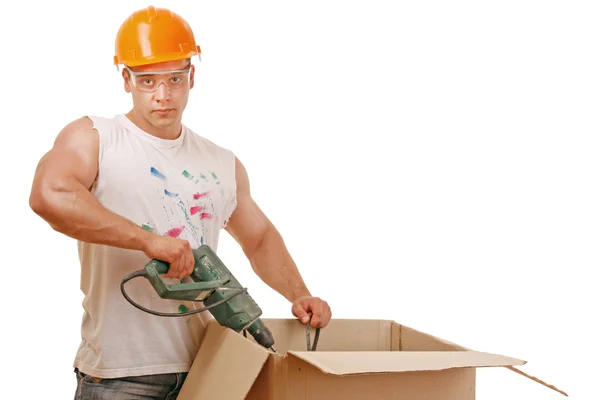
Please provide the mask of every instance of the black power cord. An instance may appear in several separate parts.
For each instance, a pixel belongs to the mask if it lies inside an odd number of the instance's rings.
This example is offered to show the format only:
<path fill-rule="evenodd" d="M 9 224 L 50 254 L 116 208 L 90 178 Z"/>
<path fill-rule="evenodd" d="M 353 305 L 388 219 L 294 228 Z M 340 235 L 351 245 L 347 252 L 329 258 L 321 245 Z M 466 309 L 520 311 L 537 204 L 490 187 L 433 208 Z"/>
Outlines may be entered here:
<path fill-rule="evenodd" d="M 126 282 L 137 277 L 146 277 L 147 275 L 146 270 L 138 270 L 124 277 L 120 285 L 122 293 L 126 300 L 135 307 L 141 310 L 154 315 L 165 317 L 180 317 L 195 314 L 206 311 L 227 301 L 240 294 L 247 292 L 247 288 L 236 289 L 228 288 L 221 288 L 218 290 L 232 290 L 235 292 L 229 296 L 218 301 L 208 306 L 191 311 L 178 313 L 167 313 L 150 310 L 134 302 L 127 294 L 124 287 Z"/>
<path fill-rule="evenodd" d="M 312 314 L 310 314 L 310 316 L 309 320 L 306 325 L 306 337 L 307 351 L 316 351 L 317 347 L 317 345 L 320 333 L 320 328 L 316 328 L 315 338 L 314 339 L 313 344 L 311 349 L 310 340 L 310 323 L 312 319 Z"/>
<path fill-rule="evenodd" d="M 125 276 L 120 285 L 121 291 L 126 300 L 135 307 L 145 312 L 155 315 L 165 317 L 180 317 L 195 314 L 206 311 L 231 299 L 240 294 L 247 292 L 247 288 L 236 289 L 226 288 L 218 289 L 221 290 L 234 290 L 233 294 L 214 303 L 209 306 L 204 307 L 191 311 L 179 313 L 167 313 L 154 311 L 144 307 L 133 301 L 125 291 L 125 283 L 137 277 L 146 277 L 147 275 L 146 270 L 138 270 Z M 312 319 L 312 314 L 311 312 L 309 320 L 306 324 L 306 337 L 307 351 L 316 351 L 318 341 L 320 334 L 320 328 L 316 328 L 316 331 L 312 347 L 310 343 L 310 323 Z M 246 338 L 246 329 L 243 334 Z"/>

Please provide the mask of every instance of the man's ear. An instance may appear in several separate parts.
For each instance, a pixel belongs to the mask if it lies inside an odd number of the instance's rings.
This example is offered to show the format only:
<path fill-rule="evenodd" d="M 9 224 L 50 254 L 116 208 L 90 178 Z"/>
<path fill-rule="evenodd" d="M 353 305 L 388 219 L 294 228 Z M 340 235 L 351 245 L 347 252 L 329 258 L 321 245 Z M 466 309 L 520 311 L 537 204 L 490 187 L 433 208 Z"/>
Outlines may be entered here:
<path fill-rule="evenodd" d="M 124 67 L 122 71 L 122 75 L 124 82 L 124 88 L 127 93 L 130 93 L 131 91 L 130 82 L 129 77 L 130 79 L 129 71 L 127 71 Z"/>
<path fill-rule="evenodd" d="M 193 65 L 191 65 L 190 74 L 190 89 L 194 87 L 194 80 L 195 66 Z"/>

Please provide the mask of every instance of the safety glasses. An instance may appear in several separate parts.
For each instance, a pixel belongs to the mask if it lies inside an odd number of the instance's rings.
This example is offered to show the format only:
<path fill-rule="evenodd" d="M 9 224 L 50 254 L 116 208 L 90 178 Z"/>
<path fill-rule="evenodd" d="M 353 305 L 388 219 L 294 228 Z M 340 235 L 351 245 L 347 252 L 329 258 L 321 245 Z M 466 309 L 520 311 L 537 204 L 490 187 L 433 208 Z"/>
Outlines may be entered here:
<path fill-rule="evenodd" d="M 190 82 L 190 75 L 191 65 L 190 65 L 184 69 L 167 71 L 150 71 L 136 72 L 126 66 L 124 68 L 129 72 L 133 86 L 135 86 L 138 90 L 146 92 L 155 92 L 162 82 L 171 90 L 178 90 L 188 86 Z"/>

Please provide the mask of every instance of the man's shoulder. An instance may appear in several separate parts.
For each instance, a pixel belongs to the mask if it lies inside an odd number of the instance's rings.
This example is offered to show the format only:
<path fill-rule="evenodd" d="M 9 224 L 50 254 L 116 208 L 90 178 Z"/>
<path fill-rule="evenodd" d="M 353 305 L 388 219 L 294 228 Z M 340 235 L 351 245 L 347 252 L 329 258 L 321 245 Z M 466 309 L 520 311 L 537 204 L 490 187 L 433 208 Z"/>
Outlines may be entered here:
<path fill-rule="evenodd" d="M 72 131 L 83 131 L 92 132 L 97 131 L 98 126 L 110 126 L 118 123 L 115 117 L 107 117 L 90 114 L 85 114 L 81 116 L 70 121 L 64 126 L 63 130 Z"/>
<path fill-rule="evenodd" d="M 95 118 L 92 116 L 84 115 L 79 117 L 72 120 L 65 124 L 61 132 L 63 134 L 67 134 L 69 135 L 86 133 L 87 134 L 91 133 L 95 133 Z"/>
<path fill-rule="evenodd" d="M 207 149 L 228 154 L 233 154 L 233 151 L 229 148 L 221 144 L 219 144 L 213 140 L 203 135 L 199 134 L 192 129 L 185 125 L 184 126 L 187 131 L 187 134 L 190 138 L 201 146 Z"/>
<path fill-rule="evenodd" d="M 120 122 L 121 115 L 117 114 L 109 117 L 107 116 L 92 114 L 87 114 L 83 117 L 91 121 L 93 125 L 102 125 L 106 126 L 111 125 L 115 126 L 122 125 Z"/>

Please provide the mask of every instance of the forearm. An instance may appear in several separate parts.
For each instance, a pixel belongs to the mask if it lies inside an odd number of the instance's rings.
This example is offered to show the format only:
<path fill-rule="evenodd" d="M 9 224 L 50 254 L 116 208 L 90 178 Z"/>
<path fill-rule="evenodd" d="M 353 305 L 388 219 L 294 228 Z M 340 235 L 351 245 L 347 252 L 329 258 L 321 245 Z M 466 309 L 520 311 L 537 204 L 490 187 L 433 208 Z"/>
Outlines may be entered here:
<path fill-rule="evenodd" d="M 101 205 L 96 199 L 84 186 L 71 181 L 43 184 L 31 193 L 30 204 L 32 209 L 51 225 L 53 229 L 73 238 L 86 242 L 95 243 L 130 249 L 145 251 L 145 246 L 151 233 L 138 226 L 131 221 L 112 212 Z"/>
<path fill-rule="evenodd" d="M 271 226 L 265 233 L 259 244 L 249 258 L 252 267 L 259 277 L 272 288 L 281 294 L 291 302 L 302 296 L 309 296 L 311 295 L 300 274 L 297 267 L 287 249 L 281 236 L 275 227 Z"/>

